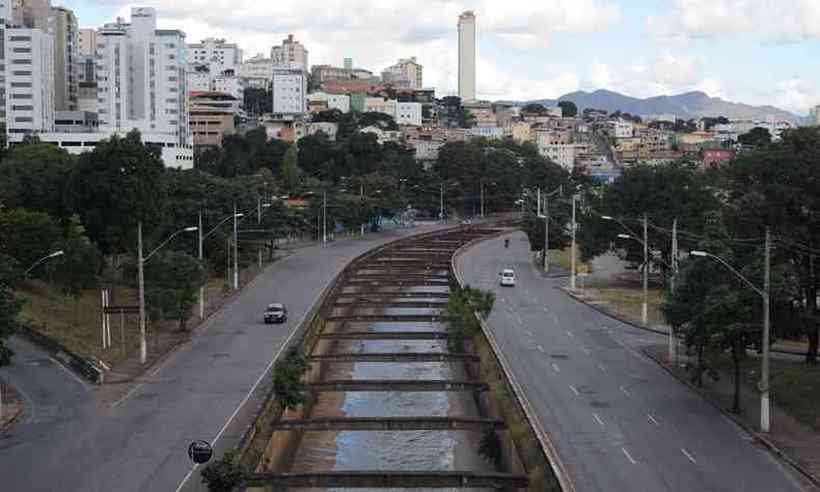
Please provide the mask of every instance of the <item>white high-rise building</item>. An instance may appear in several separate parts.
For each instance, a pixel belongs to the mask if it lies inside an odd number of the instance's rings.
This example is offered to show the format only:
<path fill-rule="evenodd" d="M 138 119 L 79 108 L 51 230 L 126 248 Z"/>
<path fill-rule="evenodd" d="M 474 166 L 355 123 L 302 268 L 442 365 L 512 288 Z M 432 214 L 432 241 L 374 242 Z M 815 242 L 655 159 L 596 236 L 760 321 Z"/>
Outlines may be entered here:
<path fill-rule="evenodd" d="M 55 91 L 55 105 L 57 111 L 76 111 L 78 106 L 78 74 L 79 64 L 78 27 L 77 18 L 71 10 L 61 7 L 53 7 L 51 11 L 54 29 L 54 69 Z"/>
<path fill-rule="evenodd" d="M 298 68 L 306 73 L 309 71 L 308 56 L 308 52 L 300 42 L 294 40 L 294 37 L 291 33 L 287 38 L 283 40 L 281 46 L 274 46 L 271 50 L 271 58 L 274 66 L 284 68 Z"/>
<path fill-rule="evenodd" d="M 303 115 L 307 109 L 307 81 L 306 72 L 300 68 L 274 68 L 272 82 L 272 95 L 273 99 L 272 112 L 278 115 Z"/>
<path fill-rule="evenodd" d="M 190 64 L 208 66 L 212 75 L 217 76 L 222 75 L 224 71 L 229 70 L 237 71 L 242 61 L 242 51 L 236 44 L 226 43 L 226 39 L 206 38 L 199 43 L 187 45 L 187 62 Z"/>
<path fill-rule="evenodd" d="M 193 163 L 192 137 L 189 127 L 187 106 L 185 34 L 178 30 L 159 30 L 156 26 L 156 11 L 152 8 L 131 8 L 131 24 L 120 22 L 106 25 L 99 30 L 97 47 L 98 111 L 100 129 L 105 132 L 126 132 L 132 129 L 139 129 L 147 142 L 150 138 L 167 140 L 163 146 L 163 159 L 167 165 L 177 167 L 191 167 Z"/>
<path fill-rule="evenodd" d="M 10 142 L 21 141 L 24 135 L 38 134 L 53 131 L 55 118 L 54 77 L 54 40 L 52 35 L 40 29 L 24 27 L 5 29 L 5 82 L 6 127 Z"/>
<path fill-rule="evenodd" d="M 459 16 L 458 27 L 459 40 L 458 44 L 459 48 L 458 71 L 458 89 L 459 97 L 464 101 L 472 101 L 476 99 L 476 18 L 473 11 L 466 11 Z"/>
<path fill-rule="evenodd" d="M 5 55 L 5 48 L 0 50 L 0 121 L 6 126 L 6 99 L 7 95 L 6 80 L 6 71 L 7 71 Z M 6 40 L 6 31 L 11 22 L 12 16 L 12 8 L 11 4 L 12 0 L 0 0 L 0 39 Z"/>
<path fill-rule="evenodd" d="M 820 105 L 816 105 L 810 112 L 810 124 L 814 126 L 820 126 Z"/>
<path fill-rule="evenodd" d="M 246 86 L 256 88 L 267 89 L 270 85 L 273 73 L 273 62 L 270 58 L 265 58 L 261 53 L 241 63 L 239 70 L 239 74 Z"/>

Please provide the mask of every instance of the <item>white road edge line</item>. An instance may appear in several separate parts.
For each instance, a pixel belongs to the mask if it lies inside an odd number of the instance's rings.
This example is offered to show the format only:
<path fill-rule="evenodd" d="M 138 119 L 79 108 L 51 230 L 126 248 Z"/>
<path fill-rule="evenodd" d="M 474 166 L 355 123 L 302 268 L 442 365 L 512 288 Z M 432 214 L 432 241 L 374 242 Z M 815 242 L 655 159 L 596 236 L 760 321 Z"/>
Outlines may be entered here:
<path fill-rule="evenodd" d="M 558 373 L 560 373 L 561 372 L 559 367 L 555 364 L 557 363 L 552 363 L 552 368 Z"/>
<path fill-rule="evenodd" d="M 270 361 L 259 377 L 243 399 L 236 408 L 220 430 L 210 442 L 213 448 L 225 431 L 242 408 L 247 402 L 260 383 L 266 376 L 287 345 L 297 332 L 307 316 L 322 297 L 328 287 L 344 268 L 343 267 L 331 277 L 331 281 L 323 288 L 319 295 L 314 300 L 313 304 L 308 308 L 285 341 L 281 344 L 279 349 L 275 355 Z M 180 492 L 198 467 L 198 464 L 194 464 L 182 480 L 174 492 Z M 350 262 L 343 264 L 346 266 Z"/>
<path fill-rule="evenodd" d="M 629 398 L 633 397 L 632 396 L 631 393 L 622 386 L 619 387 L 619 388 L 622 393 Z"/>
<path fill-rule="evenodd" d="M 657 426 L 659 426 L 660 425 L 658 421 L 651 415 L 653 414 L 647 414 L 648 419 L 654 424 Z"/>
<path fill-rule="evenodd" d="M 50 360 L 64 371 L 73 379 L 81 385 L 86 389 L 90 389 L 86 383 L 70 370 L 64 366 L 60 362 L 53 358 L 49 356 L 49 360 Z"/>
<path fill-rule="evenodd" d="M 605 423 L 603 421 L 598 415 L 598 414 L 593 412 L 592 414 L 594 418 L 601 427 L 605 427 Z"/>
<path fill-rule="evenodd" d="M 624 446 L 621 449 L 623 453 L 630 462 L 634 465 L 638 464 L 637 463 L 634 459 L 629 453 Z"/>
<path fill-rule="evenodd" d="M 569 387 L 573 393 L 577 396 L 581 395 L 580 394 L 578 390 L 572 385 L 569 385 Z"/>
<path fill-rule="evenodd" d="M 693 464 L 697 464 L 697 462 L 695 459 L 686 449 L 682 448 L 681 447 L 681 451 Z"/>
<path fill-rule="evenodd" d="M 605 373 L 607 372 L 606 368 L 602 364 L 598 364 L 598 368 L 603 372 Z"/>
<path fill-rule="evenodd" d="M 574 337 L 574 335 L 570 330 L 566 330 L 567 335 L 570 337 Z"/>
<path fill-rule="evenodd" d="M 527 335 L 531 337 L 533 337 L 534 336 L 532 331 L 527 331 Z"/>
<path fill-rule="evenodd" d="M 537 350 L 542 353 L 544 353 L 544 349 L 541 345 L 537 345 Z"/>

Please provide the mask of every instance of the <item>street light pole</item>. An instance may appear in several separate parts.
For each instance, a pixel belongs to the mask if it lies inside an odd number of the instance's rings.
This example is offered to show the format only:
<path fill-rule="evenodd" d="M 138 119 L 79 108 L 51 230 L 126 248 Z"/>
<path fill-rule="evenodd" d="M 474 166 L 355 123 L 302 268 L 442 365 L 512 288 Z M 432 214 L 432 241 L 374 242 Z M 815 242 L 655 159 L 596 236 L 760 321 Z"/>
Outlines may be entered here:
<path fill-rule="evenodd" d="M 485 216 L 485 206 L 484 204 L 485 186 L 483 179 L 481 182 L 480 195 L 481 205 L 480 210 L 482 220 Z"/>
<path fill-rule="evenodd" d="M 234 258 L 234 267 L 233 278 L 234 290 L 238 290 L 239 288 L 238 256 L 238 232 L 237 228 L 238 224 L 237 217 L 237 210 L 236 203 L 234 203 L 234 217 L 233 224 Z"/>
<path fill-rule="evenodd" d="M 763 312 L 763 321 L 761 371 L 759 389 L 761 393 L 760 422 L 760 433 L 768 433 L 770 429 L 770 328 L 771 260 L 771 240 L 770 229 L 767 225 L 765 232 L 764 259 L 764 283 L 762 291 L 722 258 L 704 251 L 690 251 L 691 256 L 704 257 L 709 257 L 719 262 L 744 282 L 762 298 Z"/>
<path fill-rule="evenodd" d="M 545 232 L 544 248 L 543 257 L 543 268 L 545 273 L 548 273 L 549 269 L 549 261 L 548 257 L 549 253 L 549 215 L 548 198 L 545 193 L 544 200 L 544 204 Z"/>
<path fill-rule="evenodd" d="M 323 206 L 322 213 L 323 229 L 322 235 L 323 239 L 323 243 L 327 243 L 327 202 L 326 191 L 323 191 Z M 362 235 L 364 234 L 362 228 Z"/>
<path fill-rule="evenodd" d="M 146 364 L 147 354 L 145 316 L 144 280 L 144 267 L 143 250 L 142 225 L 140 221 L 138 224 L 138 277 L 139 291 L 138 295 L 139 313 L 140 339 L 140 360 L 141 364 Z"/>
<path fill-rule="evenodd" d="M 201 264 L 204 264 L 203 242 L 204 242 L 203 234 L 202 213 L 201 210 L 198 215 L 198 258 Z M 200 319 L 204 319 L 205 305 L 204 307 L 205 290 L 205 286 L 204 284 L 199 287 L 199 315 Z M 206 271 L 206 279 L 207 277 L 207 269 Z"/>
<path fill-rule="evenodd" d="M 261 227 L 261 221 L 262 207 L 261 196 L 258 195 L 257 200 L 257 225 Z M 257 244 L 258 256 L 258 268 L 261 269 L 262 267 L 262 250 L 261 245 Z"/>
<path fill-rule="evenodd" d="M 648 223 L 647 214 L 644 212 L 643 219 L 643 247 L 644 251 L 643 282 L 642 322 L 643 326 L 648 326 L 648 283 L 649 263 L 648 254 L 649 256 L 648 245 Z"/>
<path fill-rule="evenodd" d="M 763 327 L 761 381 L 760 385 L 761 395 L 761 432 L 768 433 L 770 429 L 770 389 L 769 385 L 770 371 L 769 359 L 770 355 L 770 270 L 771 245 L 770 230 L 767 226 L 765 233 L 765 242 L 764 253 L 765 257 L 764 268 L 763 311 Z"/>
<path fill-rule="evenodd" d="M 570 289 L 575 292 L 576 286 L 576 212 L 576 207 L 577 195 L 573 193 L 572 200 L 572 228 L 571 235 L 572 239 L 571 250 L 571 256 Z"/>
<path fill-rule="evenodd" d="M 678 253 L 677 230 L 677 218 L 675 218 L 673 222 L 672 237 L 671 270 L 670 283 L 670 294 L 674 295 L 676 287 L 676 279 L 678 267 Z M 670 324 L 668 338 L 668 362 L 670 365 L 675 364 L 677 348 L 677 340 L 674 327 Z"/>
<path fill-rule="evenodd" d="M 443 224 L 444 220 L 444 183 L 442 182 L 440 186 L 440 220 Z"/>
<path fill-rule="evenodd" d="M 363 206 L 364 192 L 364 188 L 363 184 L 364 183 L 360 184 L 360 200 Z M 365 232 L 365 225 L 363 222 L 360 226 L 361 228 L 361 236 L 364 236 Z"/>

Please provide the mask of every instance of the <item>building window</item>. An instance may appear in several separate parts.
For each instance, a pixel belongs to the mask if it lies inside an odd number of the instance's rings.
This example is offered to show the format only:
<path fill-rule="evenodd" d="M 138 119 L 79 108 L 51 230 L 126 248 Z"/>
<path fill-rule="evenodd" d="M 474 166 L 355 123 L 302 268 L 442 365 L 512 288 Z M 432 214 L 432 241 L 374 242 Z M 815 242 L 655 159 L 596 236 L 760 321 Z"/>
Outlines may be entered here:
<path fill-rule="evenodd" d="M 22 106 L 13 105 L 12 108 L 13 111 L 31 111 L 33 110 L 33 106 L 29 105 L 20 105 Z"/>
<path fill-rule="evenodd" d="M 12 94 L 11 97 L 11 99 L 32 99 L 32 94 Z"/>
<path fill-rule="evenodd" d="M 31 117 L 15 117 L 15 122 L 18 123 L 29 123 L 33 122 L 33 118 Z"/>
<path fill-rule="evenodd" d="M 11 36 L 10 39 L 11 42 L 20 41 L 31 41 L 31 37 L 29 36 Z"/>
<path fill-rule="evenodd" d="M 32 63 L 30 59 L 16 59 L 12 60 L 12 65 L 31 65 L 31 63 Z"/>

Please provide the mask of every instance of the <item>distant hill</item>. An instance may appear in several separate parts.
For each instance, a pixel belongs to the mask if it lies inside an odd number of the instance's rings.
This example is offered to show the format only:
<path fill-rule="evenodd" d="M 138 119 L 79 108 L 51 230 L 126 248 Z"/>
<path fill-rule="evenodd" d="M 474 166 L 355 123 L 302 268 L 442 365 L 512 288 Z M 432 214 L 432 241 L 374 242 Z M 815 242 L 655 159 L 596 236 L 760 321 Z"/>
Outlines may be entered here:
<path fill-rule="evenodd" d="M 581 111 L 586 108 L 602 109 L 611 112 L 618 110 L 628 113 L 640 115 L 661 114 L 673 114 L 682 119 L 724 116 L 731 119 L 743 119 L 764 120 L 768 115 L 799 124 L 804 122 L 804 118 L 784 110 L 771 106 L 755 106 L 727 101 L 720 98 L 711 97 L 704 93 L 696 91 L 670 96 L 659 96 L 643 99 L 631 97 L 607 90 L 597 90 L 593 92 L 577 91 L 562 96 L 556 100 L 546 99 L 525 102 L 520 104 L 535 103 L 554 106 L 560 101 L 566 100 L 574 102 Z"/>

